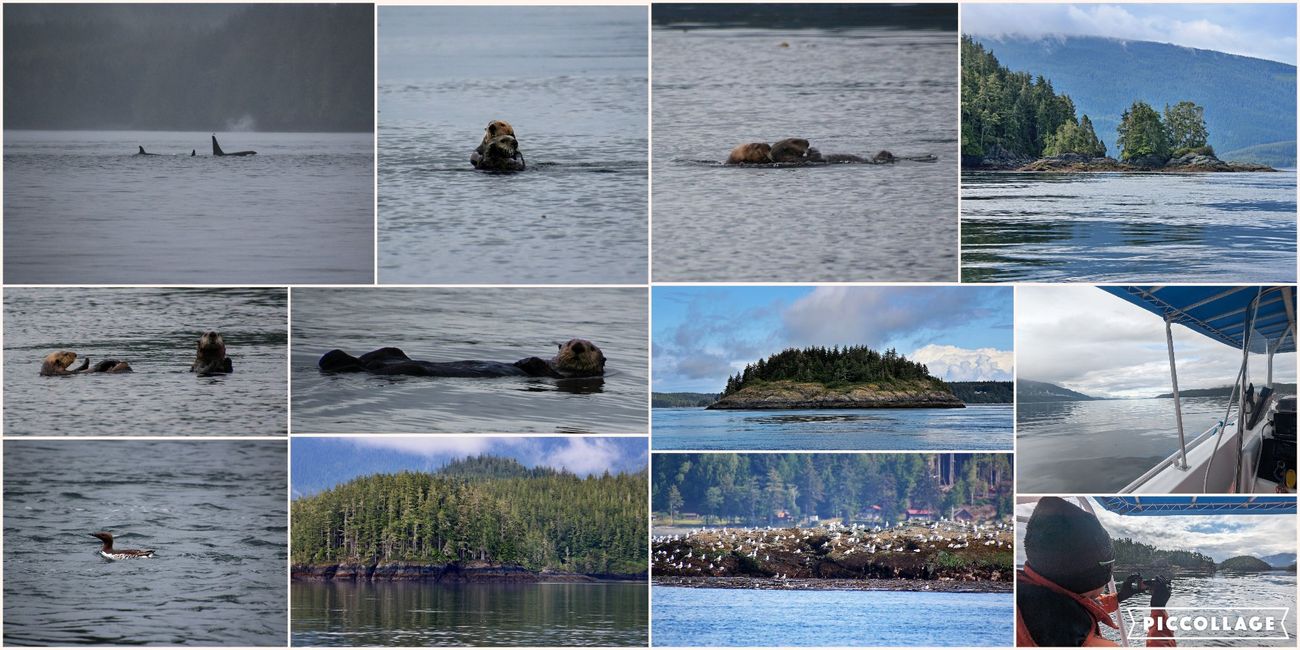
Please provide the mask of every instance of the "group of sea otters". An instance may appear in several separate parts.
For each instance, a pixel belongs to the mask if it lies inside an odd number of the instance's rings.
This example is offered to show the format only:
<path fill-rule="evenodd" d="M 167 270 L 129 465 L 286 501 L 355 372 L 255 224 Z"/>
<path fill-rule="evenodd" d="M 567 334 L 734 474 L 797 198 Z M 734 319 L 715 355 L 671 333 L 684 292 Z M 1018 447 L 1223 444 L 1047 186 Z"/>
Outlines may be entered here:
<path fill-rule="evenodd" d="M 60 351 L 51 353 L 44 358 L 40 374 L 44 376 L 62 376 L 89 373 L 129 373 L 134 371 L 127 360 L 109 359 L 98 362 L 92 368 L 89 358 L 83 358 L 80 367 L 72 368 L 78 355 L 71 351 Z M 207 331 L 198 338 L 196 358 L 191 366 L 191 372 L 204 376 L 233 373 L 232 360 L 227 356 L 224 340 L 220 333 L 213 331 Z"/>
<path fill-rule="evenodd" d="M 762 142 L 743 144 L 733 149 L 725 162 L 729 165 L 803 164 L 820 163 L 890 164 L 901 160 L 885 149 L 870 158 L 849 154 L 822 154 L 804 138 L 787 138 L 772 144 Z M 487 126 L 481 142 L 471 155 L 470 162 L 475 169 L 500 172 L 514 172 L 526 170 L 526 164 L 512 126 L 507 121 L 493 120 Z"/>

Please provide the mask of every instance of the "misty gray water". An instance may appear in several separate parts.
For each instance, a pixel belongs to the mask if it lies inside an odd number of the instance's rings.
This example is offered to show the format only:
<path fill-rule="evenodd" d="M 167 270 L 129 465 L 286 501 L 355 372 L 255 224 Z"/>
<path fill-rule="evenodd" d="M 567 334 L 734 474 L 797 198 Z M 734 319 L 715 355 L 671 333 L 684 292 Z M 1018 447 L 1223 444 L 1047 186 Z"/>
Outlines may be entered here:
<path fill-rule="evenodd" d="M 267 435 L 287 433 L 287 292 L 283 289 L 148 289 L 8 288 L 4 296 L 4 433 L 10 435 Z M 39 374 L 44 356 L 59 350 L 70 350 L 94 363 L 107 359 L 126 359 L 132 367 L 133 373 L 45 377 Z M 200 377 L 190 372 L 199 335 L 208 330 L 221 332 L 235 371 L 228 375 Z"/>
<path fill-rule="evenodd" d="M 552 583 L 524 584 L 443 584 L 336 581 L 325 583 L 294 582 L 292 588 L 293 646 L 647 646 L 649 586 L 643 582 L 578 584 Z"/>
<path fill-rule="evenodd" d="M 1173 399 L 1139 399 L 1135 400 L 1113 400 L 1018 403 L 1016 419 L 1017 490 L 1025 493 L 1042 494 L 1112 494 L 1124 487 L 1179 448 Z M 1193 397 L 1181 400 L 1187 440 L 1191 440 L 1224 417 L 1225 398 Z"/>
<path fill-rule="evenodd" d="M 430 432 L 467 433 L 645 433 L 648 428 L 648 389 L 647 302 L 644 288 L 580 289 L 438 289 L 372 288 L 368 289 L 297 289 L 293 290 L 292 430 L 297 433 L 407 433 Z M 363 373 L 323 374 L 316 365 L 321 355 L 336 348 L 357 356 L 381 347 L 399 347 L 412 359 L 431 361 L 483 360 L 509 363 L 532 356 L 551 358 L 561 342 L 580 337 L 596 343 L 607 359 L 604 377 L 566 380 L 520 377 L 490 378 L 447 378 L 371 375 Z"/>
<path fill-rule="evenodd" d="M 962 252 L 964 282 L 1296 282 L 1296 171 L 1269 173 L 1147 174 L 1129 173 L 997 173 L 968 171 L 962 174 Z"/>
<path fill-rule="evenodd" d="M 654 64 L 654 272 L 656 281 L 954 281 L 957 277 L 957 36 L 955 32 L 890 29 L 784 30 L 654 28 Z M 723 166 L 733 147 L 748 142 L 773 142 L 788 137 L 804 137 L 822 152 L 871 156 L 883 148 L 897 155 L 935 154 L 936 163 L 901 162 L 893 165 L 832 165 L 774 168 Z"/>
<path fill-rule="evenodd" d="M 385 283 L 645 283 L 647 274 L 648 240 L 647 8 L 641 7 L 381 7 L 379 13 L 379 279 Z M 528 167 L 516 175 L 475 171 L 468 160 L 492 119 L 511 123 Z"/>
<path fill-rule="evenodd" d="M 283 646 L 286 642 L 287 484 L 286 441 L 21 441 L 4 442 L 4 644 L 9 645 L 114 645 Z M 155 558 L 110 561 L 97 555 L 101 544 L 90 533 L 103 530 L 114 533 L 115 548 L 152 548 Z"/>
<path fill-rule="evenodd" d="M 1276 640 L 1202 640 L 1193 638 L 1193 633 L 1180 634 L 1175 638 L 1179 647 L 1219 647 L 1242 646 L 1271 647 L 1295 647 L 1296 624 L 1295 618 L 1297 578 L 1294 573 L 1270 572 L 1255 574 L 1234 574 L 1220 573 L 1210 576 L 1175 576 L 1173 593 L 1168 607 L 1196 607 L 1213 608 L 1197 614 L 1225 615 L 1238 613 L 1230 608 L 1287 608 L 1287 615 L 1281 622 L 1288 638 Z M 1143 596 L 1137 596 L 1131 601 L 1125 601 L 1124 606 L 1149 607 L 1149 600 Z M 1119 635 L 1110 628 L 1103 626 L 1103 635 L 1118 643 Z M 1235 636 L 1264 636 L 1239 632 Z M 1124 613 L 1126 626 L 1132 620 Z"/>
<path fill-rule="evenodd" d="M 207 284 L 371 283 L 373 278 L 373 139 L 367 133 L 217 133 L 223 151 L 256 150 L 257 156 L 213 157 L 209 132 L 87 131 L 4 131 L 4 280 L 11 284 Z M 163 156 L 137 156 L 137 145 Z"/>

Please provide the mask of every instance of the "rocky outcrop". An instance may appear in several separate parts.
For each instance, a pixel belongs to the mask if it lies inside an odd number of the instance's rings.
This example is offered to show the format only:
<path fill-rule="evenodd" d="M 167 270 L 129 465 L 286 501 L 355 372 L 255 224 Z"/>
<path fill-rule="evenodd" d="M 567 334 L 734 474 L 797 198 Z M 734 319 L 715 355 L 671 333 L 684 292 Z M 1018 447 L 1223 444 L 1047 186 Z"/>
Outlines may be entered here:
<path fill-rule="evenodd" d="M 845 387 L 829 388 L 819 383 L 803 383 L 787 381 L 765 382 L 747 386 L 718 400 L 706 408 L 721 410 L 854 409 L 879 408 L 964 408 L 965 404 L 941 383 L 922 380 L 877 384 L 857 384 Z"/>
<path fill-rule="evenodd" d="M 398 562 L 368 564 L 354 563 L 294 564 L 291 568 L 291 576 L 293 580 L 311 581 L 351 580 L 356 581 L 421 581 L 451 584 L 487 583 L 588 582 L 646 579 L 646 574 L 580 574 L 547 570 L 533 571 L 516 565 L 493 565 L 488 563 L 448 564 L 429 564 Z"/>
<path fill-rule="evenodd" d="M 1210 172 L 1270 172 L 1276 170 L 1266 165 L 1240 162 L 1225 162 L 1212 155 L 1192 153 L 1167 160 L 1157 156 L 1133 158 L 1122 162 L 1110 157 L 1090 157 L 1079 154 L 1064 154 L 1021 163 L 1014 167 L 1006 167 L 1007 160 L 996 160 L 989 164 L 980 164 L 979 168 L 993 170 L 1010 170 L 1026 172 L 1150 172 L 1183 173 Z"/>

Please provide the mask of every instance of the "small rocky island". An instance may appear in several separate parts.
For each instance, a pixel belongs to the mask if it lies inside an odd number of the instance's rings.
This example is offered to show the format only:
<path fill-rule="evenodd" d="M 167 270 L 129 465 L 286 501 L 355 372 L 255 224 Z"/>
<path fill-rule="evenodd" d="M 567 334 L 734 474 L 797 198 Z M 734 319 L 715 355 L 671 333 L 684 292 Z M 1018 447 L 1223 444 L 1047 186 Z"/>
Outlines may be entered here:
<path fill-rule="evenodd" d="M 1248 162 L 1228 162 L 1218 159 L 1208 146 L 1203 152 L 1190 151 L 1166 158 L 1156 155 L 1120 160 L 1106 156 L 1092 156 L 1076 153 L 1064 153 L 1036 159 L 1005 154 L 981 159 L 968 167 L 993 171 L 1042 172 L 1154 172 L 1177 173 L 1232 172 L 1276 172 L 1277 170 L 1267 165 Z"/>
<path fill-rule="evenodd" d="M 747 366 L 743 371 L 730 378 L 720 398 L 705 408 L 722 410 L 917 408 L 964 408 L 964 404 L 945 382 L 931 375 L 925 365 L 911 361 L 891 349 L 881 353 L 861 345 L 842 348 L 811 347 L 802 349 L 789 349 Z"/>

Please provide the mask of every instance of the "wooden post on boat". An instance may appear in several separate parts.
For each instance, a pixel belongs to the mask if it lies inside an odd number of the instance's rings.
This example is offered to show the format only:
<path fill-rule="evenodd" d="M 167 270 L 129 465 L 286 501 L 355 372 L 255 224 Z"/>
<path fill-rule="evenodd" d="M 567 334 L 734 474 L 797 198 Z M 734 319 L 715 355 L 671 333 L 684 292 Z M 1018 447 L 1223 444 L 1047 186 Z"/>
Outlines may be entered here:
<path fill-rule="evenodd" d="M 1180 400 L 1172 335 L 1172 324 L 1170 319 L 1167 315 L 1165 319 L 1167 344 L 1172 384 L 1172 394 L 1174 399 L 1176 420 L 1180 445 L 1180 468 L 1184 470 L 1188 469 L 1189 465 L 1186 452 L 1184 427 Z"/>

